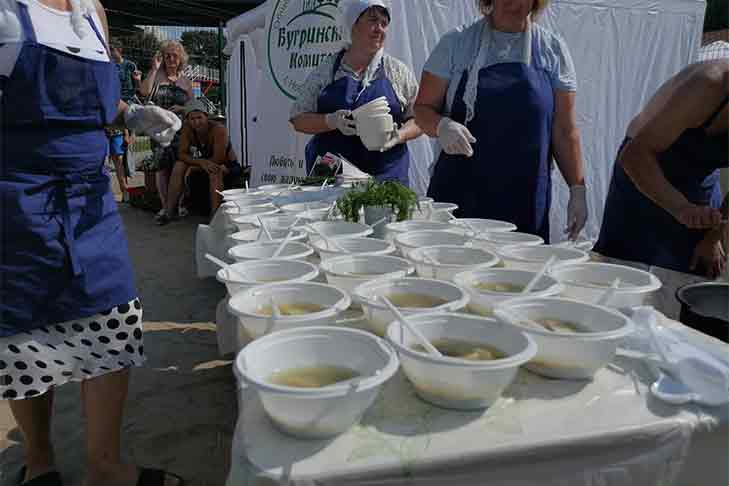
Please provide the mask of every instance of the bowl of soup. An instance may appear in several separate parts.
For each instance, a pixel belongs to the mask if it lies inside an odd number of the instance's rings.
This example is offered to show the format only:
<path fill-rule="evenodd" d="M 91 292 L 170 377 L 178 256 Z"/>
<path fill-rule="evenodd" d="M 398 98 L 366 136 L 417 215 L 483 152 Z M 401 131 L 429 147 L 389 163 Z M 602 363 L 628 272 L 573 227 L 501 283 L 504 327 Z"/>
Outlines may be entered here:
<path fill-rule="evenodd" d="M 292 236 L 290 237 L 290 241 L 304 242 L 308 238 L 308 234 L 302 230 L 292 230 L 277 228 L 272 228 L 268 229 L 268 235 L 260 228 L 236 232 L 232 234 L 228 237 L 232 246 L 260 241 L 265 242 L 271 241 L 281 243 L 291 230 Z M 272 239 L 269 239 L 269 234 Z"/>
<path fill-rule="evenodd" d="M 347 292 L 330 285 L 311 282 L 294 282 L 292 283 L 275 283 L 258 286 L 234 294 L 228 301 L 228 307 L 231 313 L 237 317 L 240 325 L 251 338 L 255 339 L 274 331 L 297 327 L 321 325 L 331 325 L 340 313 L 347 309 L 352 302 Z"/>
<path fill-rule="evenodd" d="M 620 283 L 613 296 L 606 305 L 616 308 L 634 307 L 646 304 L 653 293 L 660 289 L 662 285 L 661 281 L 654 275 L 648 272 L 628 266 L 604 263 L 590 262 L 585 263 L 556 265 L 550 269 L 549 274 L 561 282 L 565 289 L 564 296 L 589 303 L 596 303 L 610 287 L 616 278 L 620 278 Z"/>
<path fill-rule="evenodd" d="M 408 257 L 415 265 L 418 276 L 428 278 L 452 281 L 456 274 L 474 267 L 484 268 L 496 266 L 500 261 L 498 256 L 491 252 L 478 248 L 450 245 L 435 245 L 416 248 L 409 252 Z"/>
<path fill-rule="evenodd" d="M 620 341 L 634 331 L 635 326 L 627 316 L 613 309 L 568 299 L 551 297 L 524 297 L 501 302 L 494 309 L 495 316 L 504 322 L 529 335 L 536 342 L 538 349 L 536 356 L 524 366 L 534 372 L 551 378 L 572 379 L 589 379 L 601 368 L 608 364 L 613 358 Z"/>
<path fill-rule="evenodd" d="M 321 238 L 310 244 L 319 255 L 322 261 L 335 257 L 352 254 L 375 255 L 389 255 L 396 252 L 395 246 L 391 243 L 380 239 L 365 237 L 358 237 L 354 238 L 337 238 L 325 240 Z"/>
<path fill-rule="evenodd" d="M 412 219 L 417 220 L 427 220 L 445 222 L 449 221 L 452 217 L 452 212 L 459 208 L 457 204 L 445 202 L 432 202 L 432 203 L 420 205 L 420 208 L 416 208 L 413 212 Z"/>
<path fill-rule="evenodd" d="M 350 292 L 356 287 L 366 282 L 381 278 L 401 278 L 410 276 L 415 272 L 413 264 L 405 259 L 389 255 L 359 255 L 345 255 L 324 260 L 320 263 L 320 268 L 329 283 Z"/>
<path fill-rule="evenodd" d="M 286 214 L 297 214 L 306 211 L 323 211 L 325 215 L 331 208 L 333 203 L 326 202 L 320 201 L 313 201 L 309 202 L 302 202 L 286 204 L 281 206 L 281 210 Z"/>
<path fill-rule="evenodd" d="M 229 201 L 242 198 L 266 195 L 263 191 L 252 189 L 239 188 L 237 189 L 230 189 L 221 191 L 223 197 L 225 201 Z"/>
<path fill-rule="evenodd" d="M 458 218 L 450 220 L 449 223 L 454 229 L 461 233 L 473 235 L 474 231 L 480 233 L 484 233 L 489 231 L 496 232 L 511 232 L 516 230 L 517 226 L 512 223 L 500 220 L 479 218 Z"/>
<path fill-rule="evenodd" d="M 497 320 L 461 314 L 444 313 L 412 316 L 407 319 L 443 356 L 436 356 L 429 353 L 415 336 L 397 321 L 388 326 L 387 339 L 397 350 L 404 372 L 420 398 L 437 406 L 462 410 L 481 409 L 492 405 L 515 378 L 518 368 L 536 355 L 537 347 L 534 341 L 524 333 Z"/>
<path fill-rule="evenodd" d="M 343 221 L 317 221 L 305 227 L 309 234 L 309 239 L 312 244 L 322 238 L 319 234 L 323 234 L 327 238 L 359 238 L 366 237 L 372 234 L 373 230 L 370 226 L 362 223 Z"/>
<path fill-rule="evenodd" d="M 316 279 L 319 274 L 319 270 L 317 266 L 311 263 L 297 260 L 270 259 L 252 260 L 231 265 L 230 269 L 221 267 L 216 274 L 216 279 L 225 285 L 229 296 L 258 285 L 263 285 L 273 283 L 307 282 Z"/>
<path fill-rule="evenodd" d="M 225 212 L 232 223 L 240 231 L 254 228 L 259 217 L 275 214 L 279 212 L 279 209 L 272 206 L 251 206 L 253 207 L 225 209 Z"/>
<path fill-rule="evenodd" d="M 454 230 L 454 227 L 445 222 L 422 220 L 404 220 L 406 221 L 393 222 L 386 225 L 385 230 L 385 239 L 390 241 L 394 240 L 397 235 L 414 231 L 450 231 Z"/>
<path fill-rule="evenodd" d="M 234 368 L 238 380 L 256 391 L 265 412 L 275 427 L 284 433 L 300 439 L 325 439 L 343 433 L 358 422 L 377 397 L 383 385 L 397 372 L 399 365 L 397 354 L 387 342 L 365 331 L 337 326 L 315 326 L 275 332 L 248 344 L 236 357 Z"/>
<path fill-rule="evenodd" d="M 256 188 L 256 190 L 261 191 L 270 196 L 275 197 L 279 196 L 283 194 L 298 190 L 299 186 L 290 184 L 268 184 L 266 185 L 262 185 Z"/>
<path fill-rule="evenodd" d="M 409 315 L 421 313 L 446 312 L 458 311 L 465 308 L 469 301 L 469 297 L 466 291 L 448 281 L 420 278 L 382 278 L 361 284 L 354 289 L 352 294 L 355 302 L 361 305 L 373 332 L 381 336 L 385 335 L 387 326 L 395 318 L 381 297 L 387 297 L 396 308 L 404 315 Z"/>
<path fill-rule="evenodd" d="M 422 230 L 420 231 L 413 231 L 396 235 L 394 239 L 395 244 L 402 256 L 407 258 L 410 251 L 420 247 L 427 246 L 441 245 L 462 246 L 470 245 L 471 238 L 449 230 Z"/>
<path fill-rule="evenodd" d="M 314 220 L 302 217 L 297 214 L 292 214 L 276 213 L 278 214 L 263 216 L 253 222 L 256 227 L 260 227 L 261 221 L 268 229 L 283 230 L 294 229 L 303 230 L 303 227 L 313 222 Z"/>
<path fill-rule="evenodd" d="M 282 243 L 282 242 L 259 241 L 257 242 L 237 245 L 229 249 L 228 254 L 235 262 L 242 262 L 252 260 L 268 259 L 272 258 Z M 291 260 L 306 260 L 314 254 L 314 250 L 307 244 L 301 242 L 289 241 L 285 246 L 277 258 Z"/>
<path fill-rule="evenodd" d="M 524 245 L 509 245 L 501 248 L 498 252 L 506 268 L 510 268 L 538 272 L 550 258 L 554 257 L 556 259 L 554 264 L 579 263 L 587 262 L 590 258 L 587 252 L 573 248 L 568 248 L 563 246 L 547 245 L 536 245 L 532 246 Z"/>
<path fill-rule="evenodd" d="M 545 244 L 543 238 L 533 234 L 513 231 L 509 232 L 501 231 L 488 231 L 484 233 L 479 233 L 472 237 L 472 246 L 481 248 L 498 253 L 503 248 L 507 246 L 517 245 L 526 246 L 536 246 Z"/>
<path fill-rule="evenodd" d="M 559 296 L 563 290 L 562 285 L 554 278 L 546 275 L 541 278 L 529 294 L 523 296 L 522 291 L 537 273 L 529 271 L 499 268 L 477 268 L 458 273 L 452 281 L 469 292 L 470 298 L 468 307 L 471 312 L 484 316 L 491 317 L 495 306 L 501 302 L 521 296 L 540 297 Z"/>

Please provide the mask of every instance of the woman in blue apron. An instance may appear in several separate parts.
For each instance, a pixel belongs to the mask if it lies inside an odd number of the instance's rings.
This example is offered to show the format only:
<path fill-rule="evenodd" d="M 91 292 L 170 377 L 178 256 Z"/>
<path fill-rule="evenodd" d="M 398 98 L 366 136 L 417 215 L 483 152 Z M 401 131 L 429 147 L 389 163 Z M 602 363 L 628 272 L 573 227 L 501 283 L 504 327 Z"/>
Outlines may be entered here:
<path fill-rule="evenodd" d="M 391 15 L 382 0 L 356 0 L 351 3 L 344 14 L 345 29 L 350 29 L 352 40 L 351 45 L 330 58 L 310 74 L 299 97 L 292 107 L 291 122 L 297 131 L 314 135 L 306 148 L 307 174 L 311 171 L 317 157 L 330 153 L 341 155 L 360 169 L 381 181 L 394 179 L 408 186 L 410 157 L 406 142 L 423 134 L 414 121 L 412 109 L 417 92 L 417 82 L 411 70 L 401 62 L 384 53 L 383 48 Z M 378 151 L 369 151 L 357 136 L 352 111 L 361 106 L 380 97 L 386 98 L 393 119 L 397 126 L 384 146 Z"/>
<path fill-rule="evenodd" d="M 123 229 L 104 164 L 108 146 L 103 126 L 113 123 L 121 108 L 130 128 L 142 133 L 159 133 L 174 126 L 174 115 L 156 107 L 128 107 L 120 101 L 120 82 L 99 26 L 106 23 L 103 10 L 97 11 L 93 1 L 74 1 L 70 17 L 66 0 L 21 0 L 5 3 L 0 15 L 0 30 L 13 40 L 6 44 L 17 56 L 3 56 L 0 62 L 0 105 L 2 136 L 0 167 L 0 205 L 2 209 L 0 253 L 0 398 L 10 400 L 10 407 L 25 440 L 26 462 L 17 484 L 55 486 L 62 484 L 55 469 L 50 434 L 53 389 L 70 381 L 80 381 L 87 421 L 87 484 L 114 484 L 118 481 L 158 486 L 181 483 L 159 470 L 143 470 L 120 463 L 120 426 L 130 367 L 141 365 L 145 360 L 142 342 L 141 305 L 136 292 Z"/>
<path fill-rule="evenodd" d="M 547 0 L 480 0 L 484 18 L 467 27 L 450 32 L 437 45 L 425 66 L 415 110 L 418 124 L 430 135 L 438 138 L 443 151 L 435 164 L 428 193 L 434 200 L 458 204 L 457 216 L 503 220 L 515 223 L 520 231 L 536 234 L 549 241 L 549 212 L 551 201 L 551 160 L 553 151 L 562 174 L 570 187 L 566 233 L 574 240 L 585 225 L 587 216 L 585 186 L 581 150 L 574 112 L 576 78 L 571 58 L 563 41 L 554 34 L 531 22 L 531 17 L 546 7 Z"/>
<path fill-rule="evenodd" d="M 721 222 L 729 217 L 729 210 L 726 199 L 722 207 L 718 169 L 729 167 L 729 149 L 727 139 L 727 103 L 729 99 L 729 61 L 723 60 L 692 64 L 664 84 L 629 126 L 615 165 L 608 194 L 600 236 L 594 250 L 607 257 L 715 279 L 723 271 L 726 257 L 722 239 L 726 242 L 728 225 Z"/>

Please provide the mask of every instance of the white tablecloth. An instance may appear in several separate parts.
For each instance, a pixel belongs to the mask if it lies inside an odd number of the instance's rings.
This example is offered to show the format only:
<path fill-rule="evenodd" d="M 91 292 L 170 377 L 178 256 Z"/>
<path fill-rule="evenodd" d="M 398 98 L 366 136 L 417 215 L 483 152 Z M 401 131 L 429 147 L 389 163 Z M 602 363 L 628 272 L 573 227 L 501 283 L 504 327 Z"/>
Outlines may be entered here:
<path fill-rule="evenodd" d="M 667 405 L 652 397 L 647 388 L 653 377 L 641 362 L 620 356 L 590 382 L 549 380 L 522 370 L 503 398 L 486 412 L 468 413 L 438 409 L 418 399 L 402 374 L 392 379 L 358 426 L 330 441 L 308 441 L 293 439 L 278 432 L 267 419 L 255 394 L 246 388 L 239 391 L 240 414 L 233 442 L 231 469 L 226 486 L 372 486 L 376 485 L 471 486 L 660 486 L 677 485 L 726 486 L 729 481 L 728 449 L 729 407 L 705 408 L 694 405 L 679 407 Z M 673 322 L 693 341 L 713 348 L 714 352 L 725 353 L 728 347 Z"/>

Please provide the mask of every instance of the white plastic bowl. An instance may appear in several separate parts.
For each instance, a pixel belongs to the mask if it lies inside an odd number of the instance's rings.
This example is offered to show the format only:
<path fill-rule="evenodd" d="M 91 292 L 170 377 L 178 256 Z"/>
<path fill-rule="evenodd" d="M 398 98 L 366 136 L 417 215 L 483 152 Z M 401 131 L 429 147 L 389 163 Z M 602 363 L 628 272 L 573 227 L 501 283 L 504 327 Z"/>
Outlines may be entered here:
<path fill-rule="evenodd" d="M 265 193 L 276 196 L 284 192 L 293 191 L 298 190 L 299 186 L 295 185 L 285 184 L 268 184 L 257 187 L 256 189 Z"/>
<path fill-rule="evenodd" d="M 335 321 L 338 315 L 350 306 L 351 300 L 347 293 L 333 286 L 320 283 L 306 282 L 297 283 L 280 283 L 261 285 L 234 294 L 228 301 L 228 307 L 231 313 L 237 317 L 240 324 L 250 338 L 255 339 L 275 331 L 296 327 L 323 325 L 330 325 Z M 269 305 L 272 298 L 277 305 L 299 303 L 306 303 L 319 305 L 325 307 L 321 311 L 300 315 L 283 315 L 275 319 L 260 313 L 258 309 L 262 305 Z"/>
<path fill-rule="evenodd" d="M 385 334 L 387 326 L 396 318 L 379 297 L 401 294 L 413 294 L 424 295 L 445 300 L 444 304 L 435 307 L 425 308 L 416 308 L 400 307 L 399 309 L 403 315 L 409 315 L 421 313 L 450 312 L 464 309 L 468 303 L 469 297 L 465 290 L 449 282 L 438 280 L 419 278 L 402 278 L 398 279 L 382 278 L 364 283 L 356 287 L 352 293 L 354 300 L 361 305 L 373 332 L 381 336 Z"/>
<path fill-rule="evenodd" d="M 515 231 L 518 227 L 514 224 L 509 222 L 491 219 L 473 218 L 459 218 L 450 220 L 449 223 L 461 232 L 471 232 L 471 228 L 479 232 L 493 231 L 494 232 L 508 232 Z"/>
<path fill-rule="evenodd" d="M 238 231 L 243 231 L 252 227 L 257 220 L 257 218 L 266 215 L 272 215 L 279 212 L 278 208 L 264 207 L 258 208 L 238 209 L 237 213 L 230 214 L 229 216 L 232 222 L 238 229 Z"/>
<path fill-rule="evenodd" d="M 417 209 L 413 212 L 412 219 L 419 220 L 429 220 L 446 222 L 450 220 L 453 212 L 458 208 L 458 204 L 443 202 L 435 202 L 421 206 L 420 210 Z"/>
<path fill-rule="evenodd" d="M 295 229 L 299 229 L 303 230 L 303 227 L 314 221 L 297 215 L 278 213 L 276 214 L 267 216 L 263 216 L 259 219 L 265 224 L 268 229 L 290 229 L 296 223 Z M 255 227 L 260 227 L 260 223 L 257 218 L 254 222 Z"/>
<path fill-rule="evenodd" d="M 396 246 L 402 255 L 407 257 L 409 252 L 417 248 L 425 246 L 444 245 L 465 246 L 470 244 L 471 238 L 451 231 L 427 230 L 421 231 L 413 231 L 396 235 L 394 241 Z"/>
<path fill-rule="evenodd" d="M 275 242 L 256 242 L 234 246 L 228 251 L 228 255 L 237 262 L 242 262 L 252 260 L 271 259 L 281 243 Z M 309 245 L 299 242 L 289 242 L 282 251 L 278 258 L 288 260 L 305 260 L 314 254 L 314 250 Z"/>
<path fill-rule="evenodd" d="M 511 245 L 518 245 L 535 246 L 544 244 L 544 240 L 539 236 L 527 233 L 517 232 L 492 231 L 479 234 L 474 237 L 472 241 L 473 246 L 483 248 L 498 253 L 501 248 Z"/>
<path fill-rule="evenodd" d="M 348 255 L 328 259 L 321 262 L 320 267 L 329 283 L 350 292 L 363 283 L 380 278 L 402 278 L 412 275 L 415 271 L 413 266 L 409 261 L 402 258 L 386 255 Z"/>
<path fill-rule="evenodd" d="M 496 306 L 494 314 L 503 321 L 507 321 L 503 312 L 524 318 L 535 320 L 548 318 L 572 322 L 590 330 L 592 332 L 566 333 L 557 333 L 546 330 L 534 329 L 527 325 L 509 324 L 532 337 L 538 346 L 537 356 L 525 366 L 530 370 L 548 377 L 567 379 L 589 379 L 601 368 L 610 362 L 614 356 L 618 345 L 624 337 L 633 332 L 634 324 L 629 318 L 617 311 L 609 308 L 561 298 L 531 298 L 527 297 L 505 301 Z"/>
<path fill-rule="evenodd" d="M 312 222 L 324 221 L 329 213 L 329 210 L 311 210 L 307 211 L 303 211 L 299 213 L 296 213 L 296 216 L 304 218 Z M 333 215 L 329 219 L 337 219 Z"/>
<path fill-rule="evenodd" d="M 282 242 L 290 231 L 294 231 L 290 241 L 304 242 L 309 235 L 303 230 L 296 230 L 278 229 L 270 228 L 269 232 L 273 239 L 269 240 L 266 234 L 259 228 L 236 232 L 230 235 L 229 238 L 233 246 L 243 244 L 251 243 L 259 241 L 264 242 L 271 241 L 278 242 Z"/>
<path fill-rule="evenodd" d="M 393 240 L 397 235 L 414 231 L 454 231 L 453 227 L 447 223 L 434 221 L 420 220 L 405 220 L 407 221 L 396 222 L 387 224 L 385 230 L 385 239 L 389 240 Z"/>
<path fill-rule="evenodd" d="M 470 296 L 469 309 L 473 312 L 485 316 L 492 316 L 494 307 L 501 302 L 519 297 L 521 294 L 509 292 L 502 292 L 480 289 L 476 285 L 486 283 L 496 283 L 526 286 L 537 273 L 523 270 L 496 268 L 478 268 L 459 273 L 453 279 L 456 284 L 468 291 Z M 545 275 L 539 281 L 531 292 L 523 296 L 536 297 L 546 297 L 559 296 L 565 288 L 553 277 Z"/>
<path fill-rule="evenodd" d="M 273 283 L 307 282 L 313 280 L 320 274 L 316 265 L 298 260 L 267 259 L 265 260 L 252 260 L 231 265 L 234 272 L 221 268 L 216 274 L 216 279 L 225 285 L 229 296 L 258 285 Z"/>
<path fill-rule="evenodd" d="M 360 223 L 341 221 L 318 221 L 305 227 L 310 234 L 309 239 L 313 243 L 322 238 L 316 233 L 318 232 L 329 238 L 346 238 L 365 237 L 370 235 L 373 231 L 370 226 Z"/>
<path fill-rule="evenodd" d="M 285 213 L 292 214 L 296 214 L 300 213 L 304 211 L 310 211 L 314 210 L 328 212 L 332 205 L 332 203 L 330 203 L 319 201 L 313 201 L 311 202 L 306 202 L 286 204 L 281 206 L 281 210 Z"/>
<path fill-rule="evenodd" d="M 319 239 L 311 243 L 311 245 L 319 255 L 322 261 L 334 257 L 352 254 L 381 255 L 390 255 L 395 253 L 396 249 L 394 245 L 386 241 L 373 238 L 363 237 L 355 238 L 337 238 L 325 240 Z"/>
<path fill-rule="evenodd" d="M 418 247 L 409 252 L 408 258 L 415 263 L 416 271 L 420 277 L 452 281 L 456 274 L 475 267 L 493 267 L 500 262 L 499 257 L 493 253 L 479 248 L 471 248 L 463 246 L 445 245 Z"/>
<path fill-rule="evenodd" d="M 590 257 L 588 253 L 577 249 L 550 245 L 539 245 L 535 246 L 517 245 L 503 246 L 498 252 L 502 259 L 505 267 L 509 268 L 533 271 L 538 272 L 552 256 L 557 258 L 555 264 L 570 263 L 581 263 L 589 261 Z"/>
<path fill-rule="evenodd" d="M 424 400 L 441 407 L 463 410 L 479 409 L 491 406 L 515 378 L 518 368 L 536 355 L 537 347 L 533 340 L 524 333 L 496 320 L 460 314 L 441 314 L 419 315 L 410 317 L 409 321 L 431 342 L 443 338 L 489 345 L 506 354 L 504 358 L 491 361 L 469 361 L 448 357 L 438 357 L 415 351 L 411 347 L 420 341 L 398 322 L 390 324 L 387 331 L 387 338 L 398 352 L 403 369 L 418 395 Z"/>
<path fill-rule="evenodd" d="M 265 197 L 251 196 L 247 196 L 234 199 L 232 201 L 228 201 L 223 204 L 226 209 L 231 208 L 238 208 L 261 207 L 275 207 L 273 203 L 271 198 Z"/>
<path fill-rule="evenodd" d="M 265 192 L 253 189 L 231 189 L 227 190 L 221 191 L 225 201 L 230 201 L 241 198 L 253 197 L 260 196 L 264 196 Z"/>
<path fill-rule="evenodd" d="M 618 308 L 633 307 L 642 305 L 646 303 L 651 294 L 661 288 L 662 284 L 660 280 L 651 273 L 627 266 L 603 263 L 589 262 L 585 263 L 556 265 L 548 273 L 564 285 L 564 296 L 588 303 L 596 303 L 616 278 L 620 278 L 621 282 L 612 299 L 608 302 L 608 306 Z"/>
<path fill-rule="evenodd" d="M 237 376 L 241 381 L 257 391 L 264 410 L 274 425 L 285 433 L 302 439 L 322 439 L 335 436 L 345 431 L 358 422 L 377 397 L 383 384 L 397 372 L 399 363 L 396 353 L 385 341 L 364 331 L 340 327 L 311 327 L 304 329 L 293 329 L 268 335 L 246 346 L 237 356 L 234 368 Z M 359 373 L 362 378 L 351 382 L 313 389 L 288 387 L 272 384 L 268 380 L 272 373 L 281 370 L 322 365 L 327 366 L 347 367 Z"/>

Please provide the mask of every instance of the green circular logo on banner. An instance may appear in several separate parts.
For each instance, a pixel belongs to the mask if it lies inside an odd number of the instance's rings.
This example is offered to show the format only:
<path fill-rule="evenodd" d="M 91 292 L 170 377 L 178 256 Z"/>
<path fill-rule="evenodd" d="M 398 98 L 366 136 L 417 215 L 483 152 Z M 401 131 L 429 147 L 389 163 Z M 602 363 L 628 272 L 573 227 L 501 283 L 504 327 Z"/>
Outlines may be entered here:
<path fill-rule="evenodd" d="M 276 86 L 287 97 L 295 101 L 301 91 L 309 73 L 341 48 L 342 42 L 339 8 L 340 0 L 277 0 L 272 10 L 268 24 L 267 55 L 270 75 Z"/>

